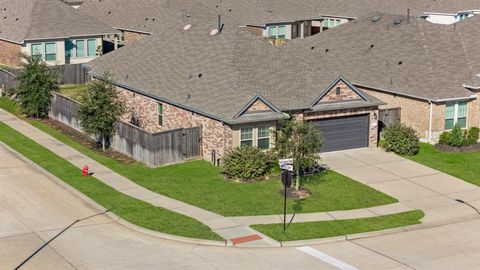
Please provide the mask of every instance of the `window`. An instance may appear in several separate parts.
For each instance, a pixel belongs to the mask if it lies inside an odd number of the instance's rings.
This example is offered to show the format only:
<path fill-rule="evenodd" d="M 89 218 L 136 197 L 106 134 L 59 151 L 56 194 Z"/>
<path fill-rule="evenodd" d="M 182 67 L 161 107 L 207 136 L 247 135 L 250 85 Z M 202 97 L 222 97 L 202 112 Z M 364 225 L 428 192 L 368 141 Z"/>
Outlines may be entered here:
<path fill-rule="evenodd" d="M 457 102 L 455 103 L 447 103 L 446 105 L 445 118 L 445 129 L 452 129 L 455 124 L 458 124 L 461 128 L 465 128 L 466 127 L 467 117 L 467 102 Z"/>
<path fill-rule="evenodd" d="M 459 21 L 461 21 L 467 19 L 469 14 L 467 13 L 460 13 L 455 17 L 457 17 Z"/>
<path fill-rule="evenodd" d="M 325 28 L 333 28 L 341 25 L 341 20 L 339 19 L 324 19 L 322 22 L 322 27 Z"/>
<path fill-rule="evenodd" d="M 77 58 L 86 56 L 85 55 L 85 41 L 83 40 L 76 40 L 75 43 L 76 54 L 75 55 Z"/>
<path fill-rule="evenodd" d="M 284 25 L 280 25 L 282 26 L 269 26 L 268 29 L 268 36 L 271 38 L 285 39 L 286 37 L 286 26 Z"/>
<path fill-rule="evenodd" d="M 56 43 L 45 43 L 45 60 L 48 61 L 55 61 L 56 59 Z"/>
<path fill-rule="evenodd" d="M 342 88 L 338 87 L 336 89 L 336 94 L 338 97 L 341 93 L 341 89 Z"/>
<path fill-rule="evenodd" d="M 91 57 L 96 56 L 96 39 L 88 39 L 87 43 L 87 47 L 88 49 L 87 48 L 88 56 Z"/>
<path fill-rule="evenodd" d="M 270 131 L 268 126 L 259 126 L 258 128 L 257 147 L 261 149 L 269 149 L 270 147 Z"/>
<path fill-rule="evenodd" d="M 253 146 L 253 128 L 241 128 L 240 131 L 240 146 L 244 147 L 245 146 Z"/>
<path fill-rule="evenodd" d="M 36 58 L 43 59 L 43 44 L 39 43 L 41 44 L 32 44 L 31 47 L 31 54 L 32 58 Z"/>
<path fill-rule="evenodd" d="M 157 103 L 157 122 L 159 126 L 163 126 L 163 104 L 159 103 Z"/>

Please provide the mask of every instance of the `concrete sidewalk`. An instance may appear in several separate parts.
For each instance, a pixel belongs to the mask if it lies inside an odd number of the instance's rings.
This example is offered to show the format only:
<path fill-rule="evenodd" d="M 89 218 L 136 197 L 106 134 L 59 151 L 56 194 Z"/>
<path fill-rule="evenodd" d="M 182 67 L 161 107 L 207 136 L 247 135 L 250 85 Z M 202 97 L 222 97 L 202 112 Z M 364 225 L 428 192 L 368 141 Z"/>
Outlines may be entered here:
<path fill-rule="evenodd" d="M 426 216 L 421 221 L 426 224 L 441 224 L 471 218 L 478 215 L 472 208 L 464 204 L 459 203 L 454 199 L 461 199 L 474 205 L 480 206 L 480 187 L 412 161 L 403 158 L 391 153 L 387 153 L 379 149 L 358 149 L 324 154 L 322 159 L 331 169 L 398 199 L 399 203 L 407 207 L 423 210 Z"/>

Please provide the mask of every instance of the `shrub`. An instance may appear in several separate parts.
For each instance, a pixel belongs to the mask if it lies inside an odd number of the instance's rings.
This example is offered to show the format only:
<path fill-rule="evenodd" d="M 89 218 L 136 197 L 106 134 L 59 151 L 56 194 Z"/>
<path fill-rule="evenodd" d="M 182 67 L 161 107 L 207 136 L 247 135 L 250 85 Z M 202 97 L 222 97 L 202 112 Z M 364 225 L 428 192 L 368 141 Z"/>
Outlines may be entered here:
<path fill-rule="evenodd" d="M 478 142 L 480 133 L 480 129 L 477 127 L 473 127 L 469 129 L 467 135 L 468 144 L 471 145 L 476 144 Z"/>
<path fill-rule="evenodd" d="M 266 153 L 259 149 L 254 147 L 237 147 L 227 153 L 224 159 L 223 167 L 223 171 L 228 177 L 246 182 L 251 181 L 257 181 L 262 179 L 267 173 L 269 169 L 269 159 Z"/>
<path fill-rule="evenodd" d="M 403 124 L 399 123 L 396 123 L 384 129 L 383 135 L 385 142 L 385 150 L 393 152 L 402 155 L 414 155 L 418 153 L 419 149 L 419 139 L 414 129 Z"/>
<path fill-rule="evenodd" d="M 451 133 L 446 131 L 444 132 L 442 132 L 439 139 L 439 143 L 443 145 L 449 145 L 449 144 Z"/>
<path fill-rule="evenodd" d="M 453 128 L 451 132 L 451 133 L 448 145 L 458 147 L 463 146 L 464 144 L 465 139 L 464 134 L 462 130 L 459 125 L 455 124 Z"/>

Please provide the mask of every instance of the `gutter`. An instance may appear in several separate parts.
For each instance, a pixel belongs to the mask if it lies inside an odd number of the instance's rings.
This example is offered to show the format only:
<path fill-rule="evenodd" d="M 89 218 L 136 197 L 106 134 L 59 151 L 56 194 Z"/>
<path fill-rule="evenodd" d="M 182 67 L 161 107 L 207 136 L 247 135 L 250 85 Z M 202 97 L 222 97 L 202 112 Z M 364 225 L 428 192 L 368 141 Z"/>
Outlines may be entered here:
<path fill-rule="evenodd" d="M 473 86 L 465 84 L 462 84 L 463 87 L 474 90 L 480 90 L 480 86 Z M 479 75 L 478 73 L 477 76 Z"/>
<path fill-rule="evenodd" d="M 121 31 L 126 31 L 138 33 L 151 35 L 154 33 L 150 32 L 138 30 L 135 30 L 126 28 L 118 27 L 113 27 L 113 28 L 118 30 Z"/>
<path fill-rule="evenodd" d="M 111 32 L 113 33 L 97 33 L 89 34 L 75 35 L 60 37 L 54 37 L 36 38 L 32 38 L 24 39 L 22 44 L 26 42 L 26 41 L 35 42 L 33 41 L 48 40 L 66 39 L 82 37 L 98 36 L 102 36 L 112 34 L 119 34 L 119 32 L 114 32 L 116 33 Z"/>

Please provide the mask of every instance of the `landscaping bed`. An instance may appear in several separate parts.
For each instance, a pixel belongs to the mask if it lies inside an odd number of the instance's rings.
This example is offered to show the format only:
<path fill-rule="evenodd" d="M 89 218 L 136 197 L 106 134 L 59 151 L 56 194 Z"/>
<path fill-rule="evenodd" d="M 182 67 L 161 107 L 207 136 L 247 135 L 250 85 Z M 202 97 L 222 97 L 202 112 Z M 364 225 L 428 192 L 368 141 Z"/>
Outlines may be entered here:
<path fill-rule="evenodd" d="M 65 134 L 65 128 L 59 128 L 57 124 L 30 119 L 29 123 L 59 140 L 136 183 L 150 190 L 225 216 L 237 216 L 279 214 L 283 212 L 283 198 L 280 193 L 282 185 L 278 177 L 263 181 L 251 183 L 237 183 L 226 179 L 222 176 L 220 168 L 216 167 L 205 161 L 200 160 L 158 168 L 150 168 L 143 164 L 120 158 L 94 150 L 91 144 L 77 142 L 81 135 L 71 137 L 76 131 L 70 131 Z M 309 198 L 299 202 L 289 200 L 288 212 L 292 213 L 294 204 L 298 212 L 302 213 L 357 209 L 388 204 L 398 201 L 387 195 L 333 171 L 327 171 L 318 175 L 309 177 L 304 180 L 304 187 L 310 190 L 311 194 Z M 0 107 L 5 108 L 14 113 L 19 112 L 15 108 L 15 104 L 5 98 L 0 98 Z"/>
<path fill-rule="evenodd" d="M 436 144 L 435 147 L 437 149 L 444 152 L 459 153 L 464 153 L 469 152 L 480 151 L 480 143 L 476 143 L 476 144 L 469 145 L 467 146 L 463 146 L 457 147 L 448 145 L 440 144 Z"/>
<path fill-rule="evenodd" d="M 326 221 L 313 222 L 295 223 L 291 223 L 288 227 L 286 231 L 283 231 L 283 224 L 253 225 L 252 228 L 278 241 L 288 241 L 312 239 L 330 237 L 374 231 L 378 231 L 382 230 L 411 225 L 420 224 L 420 219 L 424 217 L 424 212 L 417 210 L 396 214 L 368 218 Z"/>
<path fill-rule="evenodd" d="M 222 238 L 215 234 L 205 225 L 196 220 L 168 210 L 154 206 L 148 203 L 130 197 L 119 192 L 93 177 L 83 177 L 79 169 L 67 161 L 16 131 L 0 121 L 0 140 L 57 177 L 111 211 L 120 217 L 134 224 L 152 230 L 187 237 L 214 240 L 222 240 Z"/>

